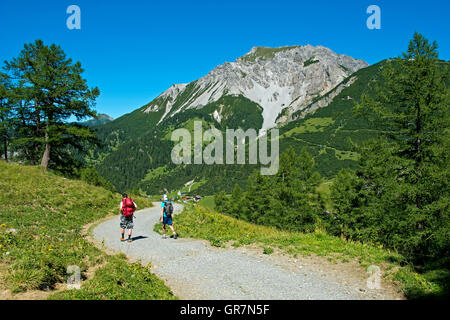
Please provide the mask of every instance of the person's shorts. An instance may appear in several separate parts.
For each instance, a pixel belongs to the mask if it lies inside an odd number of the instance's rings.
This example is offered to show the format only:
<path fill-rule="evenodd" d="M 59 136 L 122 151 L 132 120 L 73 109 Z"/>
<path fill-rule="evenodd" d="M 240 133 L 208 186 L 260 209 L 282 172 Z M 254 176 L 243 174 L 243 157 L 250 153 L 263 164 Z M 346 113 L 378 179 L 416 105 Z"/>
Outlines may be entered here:
<path fill-rule="evenodd" d="M 122 215 L 121 214 L 120 223 L 120 227 L 123 229 L 133 229 L 134 226 L 133 221 L 133 216 L 126 217 Z"/>
<path fill-rule="evenodd" d="M 172 218 L 164 217 L 163 218 L 163 225 L 173 225 L 173 223 Z"/>

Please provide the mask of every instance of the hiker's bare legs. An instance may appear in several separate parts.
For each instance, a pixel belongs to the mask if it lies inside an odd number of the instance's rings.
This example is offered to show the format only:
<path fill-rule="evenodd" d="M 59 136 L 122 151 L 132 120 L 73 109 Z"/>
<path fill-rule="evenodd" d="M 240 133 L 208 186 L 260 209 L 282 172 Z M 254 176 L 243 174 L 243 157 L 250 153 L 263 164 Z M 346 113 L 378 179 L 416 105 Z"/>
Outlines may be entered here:
<path fill-rule="evenodd" d="M 163 223 L 162 231 L 164 235 L 166 232 L 166 228 L 164 224 Z M 168 225 L 172 232 L 175 233 L 175 231 L 173 225 Z"/>
<path fill-rule="evenodd" d="M 126 237 L 125 236 L 125 229 L 122 228 L 121 231 L 122 238 Z M 132 233 L 132 229 L 128 229 L 128 236 L 131 237 Z"/>

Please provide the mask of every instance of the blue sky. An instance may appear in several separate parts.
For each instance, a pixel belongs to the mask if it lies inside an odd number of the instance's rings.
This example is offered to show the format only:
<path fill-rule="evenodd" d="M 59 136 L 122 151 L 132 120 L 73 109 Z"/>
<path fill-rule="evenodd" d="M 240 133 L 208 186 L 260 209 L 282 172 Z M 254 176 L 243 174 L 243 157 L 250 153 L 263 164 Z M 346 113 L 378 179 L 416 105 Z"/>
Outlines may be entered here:
<path fill-rule="evenodd" d="M 24 44 L 39 39 L 60 45 L 69 57 L 82 63 L 89 86 L 99 86 L 101 94 L 97 101 L 96 110 L 116 118 L 149 102 L 174 83 L 188 83 L 204 75 L 216 66 L 227 61 L 232 61 L 250 51 L 253 46 L 323 45 L 340 54 L 346 54 L 372 64 L 389 57 L 394 57 L 406 50 L 409 41 L 416 30 L 429 39 L 438 41 L 441 59 L 450 60 L 450 43 L 448 17 L 450 13 L 450 1 L 444 0 L 415 1 L 343 0 L 339 1 L 311 0 L 306 1 L 280 0 L 185 1 L 103 0 L 45 0 L 35 1 L 13 0 L 0 0 L 0 58 L 2 62 L 18 55 Z M 81 8 L 81 30 L 70 30 L 66 27 L 67 7 L 73 4 Z M 381 10 L 381 30 L 369 30 L 365 24 L 369 15 L 365 12 L 369 5 L 378 5 Z"/>

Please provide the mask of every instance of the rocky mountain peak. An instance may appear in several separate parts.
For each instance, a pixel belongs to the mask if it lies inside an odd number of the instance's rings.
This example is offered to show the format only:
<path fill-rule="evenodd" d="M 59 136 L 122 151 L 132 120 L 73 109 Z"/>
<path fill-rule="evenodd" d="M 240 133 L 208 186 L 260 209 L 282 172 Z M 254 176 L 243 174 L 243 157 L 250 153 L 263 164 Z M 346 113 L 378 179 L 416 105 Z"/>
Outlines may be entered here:
<path fill-rule="evenodd" d="M 269 129 L 277 124 L 292 120 L 292 114 L 299 111 L 307 113 L 312 102 L 317 100 L 334 89 L 346 78 L 360 69 L 369 66 L 366 62 L 344 55 L 338 54 L 323 46 L 300 45 L 274 48 L 266 47 L 254 47 L 247 53 L 233 62 L 227 62 L 211 70 L 208 74 L 188 85 L 184 84 L 174 85 L 147 106 L 144 112 L 158 111 L 162 108 L 166 108 L 160 122 L 166 117 L 191 108 L 200 108 L 219 99 L 224 95 L 240 95 L 260 105 L 263 110 L 262 114 L 264 119 L 262 129 Z M 189 88 L 189 97 L 183 96 L 183 102 L 176 103 L 178 96 Z M 339 94 L 340 90 L 334 90 L 335 94 Z"/>

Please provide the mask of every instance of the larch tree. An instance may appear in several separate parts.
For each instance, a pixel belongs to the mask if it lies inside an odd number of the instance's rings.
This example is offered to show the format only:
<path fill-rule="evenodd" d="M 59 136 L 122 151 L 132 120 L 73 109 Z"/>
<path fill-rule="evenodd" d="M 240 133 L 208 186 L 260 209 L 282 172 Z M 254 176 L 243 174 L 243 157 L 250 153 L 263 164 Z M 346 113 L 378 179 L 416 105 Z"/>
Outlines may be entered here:
<path fill-rule="evenodd" d="M 34 136 L 27 137 L 42 146 L 40 165 L 47 169 L 52 164 L 56 166 L 59 161 L 63 161 L 64 157 L 62 150 L 70 146 L 80 149 L 83 142 L 96 140 L 93 132 L 88 128 L 67 121 L 75 117 L 78 121 L 88 117 L 93 117 L 97 114 L 92 108 L 96 99 L 100 93 L 98 88 L 90 89 L 82 75 L 84 71 L 79 62 L 74 63 L 64 52 L 60 47 L 54 44 L 47 46 L 41 40 L 37 40 L 33 43 L 26 44 L 18 57 L 6 62 L 5 69 L 17 85 L 21 87 L 21 100 L 27 102 L 28 114 L 32 116 L 31 122 L 34 128 Z"/>
<path fill-rule="evenodd" d="M 419 260 L 443 257 L 449 253 L 449 220 L 450 143 L 450 113 L 449 66 L 448 62 L 438 60 L 437 43 L 431 43 L 420 34 L 415 33 L 405 53 L 400 57 L 389 61 L 383 70 L 384 82 L 379 88 L 376 97 L 364 96 L 354 110 L 385 129 L 382 137 L 366 145 L 361 151 L 360 167 L 356 172 L 358 179 L 354 180 L 343 174 L 338 176 L 334 190 L 344 192 L 337 203 L 348 205 L 339 209 L 344 229 L 354 238 L 366 241 L 378 242 L 392 248 L 398 249 L 407 256 Z M 348 188 L 347 192 L 338 185 L 344 185 L 345 181 L 353 183 L 356 189 Z"/>

